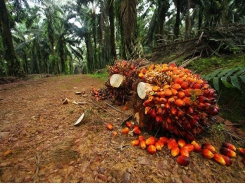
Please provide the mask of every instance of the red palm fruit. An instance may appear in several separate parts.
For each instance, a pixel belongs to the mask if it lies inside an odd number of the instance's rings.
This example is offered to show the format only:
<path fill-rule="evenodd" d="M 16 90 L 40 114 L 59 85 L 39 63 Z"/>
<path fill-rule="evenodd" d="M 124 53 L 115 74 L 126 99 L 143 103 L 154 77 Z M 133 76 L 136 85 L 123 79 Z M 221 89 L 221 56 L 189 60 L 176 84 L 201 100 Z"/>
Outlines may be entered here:
<path fill-rule="evenodd" d="M 200 152 L 201 151 L 201 147 L 194 139 L 191 143 L 194 147 L 194 151 L 196 152 Z"/>
<path fill-rule="evenodd" d="M 212 159 L 214 156 L 214 154 L 212 153 L 213 152 L 208 149 L 204 148 L 203 150 L 202 148 L 202 153 L 203 157 L 207 158 L 208 159 Z"/>
<path fill-rule="evenodd" d="M 236 157 L 236 152 L 233 151 L 228 148 L 224 147 L 221 147 L 220 152 L 222 154 L 229 157 L 234 157 L 232 158 Z"/>
<path fill-rule="evenodd" d="M 185 113 L 183 112 L 185 111 L 179 110 L 177 115 L 179 119 L 180 118 L 183 117 Z"/>
<path fill-rule="evenodd" d="M 178 156 L 177 160 L 178 164 L 182 165 L 183 166 L 188 166 L 190 162 L 190 158 L 183 155 L 179 155 L 181 156 Z"/>
<path fill-rule="evenodd" d="M 155 154 L 156 152 L 156 147 L 153 145 L 149 145 L 147 149 L 147 151 L 151 154 Z"/>
<path fill-rule="evenodd" d="M 200 102 L 198 106 L 199 109 L 204 110 L 205 108 L 205 104 L 201 102 Z"/>
<path fill-rule="evenodd" d="M 188 150 L 188 152 L 190 152 L 194 151 L 194 145 L 190 144 L 185 144 L 187 145 L 182 146 Z"/>
<path fill-rule="evenodd" d="M 184 147 L 182 146 L 186 145 L 186 143 L 184 139 L 180 139 L 178 140 L 178 144 L 180 147 Z"/>
<path fill-rule="evenodd" d="M 165 89 L 164 92 L 165 92 L 165 96 L 169 97 L 172 96 L 172 91 L 169 89 Z"/>
<path fill-rule="evenodd" d="M 160 98 L 159 97 L 155 97 L 153 101 L 155 105 L 156 104 L 160 104 Z"/>
<path fill-rule="evenodd" d="M 184 90 L 189 88 L 189 82 L 186 81 L 181 83 L 181 88 L 184 89 Z"/>
<path fill-rule="evenodd" d="M 207 100 L 209 99 L 204 96 L 199 96 L 198 99 L 198 101 L 203 103 L 207 102 Z"/>
<path fill-rule="evenodd" d="M 192 107 L 188 107 L 187 112 L 187 113 L 191 115 L 191 113 L 192 115 L 194 111 Z"/>
<path fill-rule="evenodd" d="M 132 146 L 138 146 L 140 142 L 138 139 L 136 140 L 131 141 Z"/>
<path fill-rule="evenodd" d="M 126 127 L 122 130 L 122 134 L 128 134 L 129 133 L 129 129 L 130 128 Z"/>
<path fill-rule="evenodd" d="M 226 164 L 225 160 L 221 154 L 217 153 L 215 153 L 213 159 L 214 161 L 222 165 L 226 165 Z"/>
<path fill-rule="evenodd" d="M 205 103 L 204 103 L 206 111 L 207 109 L 208 111 L 211 107 L 211 104 L 207 102 Z"/>
<path fill-rule="evenodd" d="M 150 115 L 153 119 L 154 118 L 156 117 L 156 109 L 154 108 L 152 108 Z"/>
<path fill-rule="evenodd" d="M 211 86 L 209 84 L 205 83 L 203 86 L 204 89 L 207 89 Z"/>
<path fill-rule="evenodd" d="M 178 97 L 181 99 L 185 97 L 185 93 L 183 91 L 179 91 L 178 93 Z"/>
<path fill-rule="evenodd" d="M 181 85 L 176 83 L 172 85 L 172 88 L 177 90 L 177 91 L 181 89 Z"/>
<path fill-rule="evenodd" d="M 178 84 L 182 84 L 184 81 L 184 79 L 182 78 L 176 78 L 174 81 L 174 83 Z"/>
<path fill-rule="evenodd" d="M 175 100 L 175 105 L 179 106 L 177 107 L 181 107 L 185 106 L 185 102 L 183 100 L 179 99 Z"/>
<path fill-rule="evenodd" d="M 113 125 L 109 123 L 108 122 L 106 126 L 108 130 L 112 130 L 113 129 Z"/>
<path fill-rule="evenodd" d="M 114 137 L 117 135 L 117 131 L 113 131 L 112 134 Z"/>
<path fill-rule="evenodd" d="M 171 124 L 172 122 L 171 118 L 169 117 L 166 118 L 167 123 Z"/>
<path fill-rule="evenodd" d="M 147 147 L 146 142 L 145 140 L 141 140 L 140 143 L 140 148 L 145 149 Z"/>
<path fill-rule="evenodd" d="M 132 124 L 129 120 L 128 122 L 127 120 L 126 125 L 128 128 L 132 128 L 133 125 Z"/>
<path fill-rule="evenodd" d="M 178 91 L 176 89 L 172 88 L 171 89 L 172 95 L 175 95 L 173 96 L 177 95 Z"/>
<path fill-rule="evenodd" d="M 158 139 L 163 142 L 165 144 L 167 144 L 168 140 L 168 138 L 163 136 Z"/>
<path fill-rule="evenodd" d="M 223 159 L 225 160 L 226 166 L 228 166 L 232 165 L 232 161 L 231 160 L 228 156 L 222 155 Z"/>
<path fill-rule="evenodd" d="M 195 89 L 201 89 L 203 85 L 204 84 L 194 83 L 192 87 Z"/>
<path fill-rule="evenodd" d="M 150 145 L 154 145 L 156 141 L 156 138 L 152 136 L 150 137 L 146 140 L 146 144 L 147 146 Z"/>
<path fill-rule="evenodd" d="M 173 108 L 172 107 L 171 112 L 172 115 L 176 115 L 178 112 L 179 111 L 175 108 Z"/>
<path fill-rule="evenodd" d="M 242 162 L 244 165 L 245 163 L 245 157 L 243 157 Z"/>
<path fill-rule="evenodd" d="M 149 106 L 153 103 L 152 100 L 148 99 L 144 101 L 143 106 L 145 107 Z"/>
<path fill-rule="evenodd" d="M 205 143 L 202 145 L 202 149 L 207 149 L 211 151 L 211 152 L 215 152 L 215 149 L 213 145 L 212 147 L 212 145 L 208 143 Z"/>
<path fill-rule="evenodd" d="M 244 156 L 245 156 L 245 148 L 238 148 L 239 153 Z"/>
<path fill-rule="evenodd" d="M 185 156 L 188 157 L 189 157 L 189 150 L 188 152 L 187 148 L 183 147 L 180 149 L 180 154 Z"/>
<path fill-rule="evenodd" d="M 134 128 L 133 131 L 134 135 L 140 135 L 141 133 L 140 129 L 138 128 Z"/>
<path fill-rule="evenodd" d="M 219 108 L 218 107 L 214 107 L 214 108 L 209 110 L 209 113 L 212 115 L 217 115 L 219 112 Z"/>
<path fill-rule="evenodd" d="M 139 141 L 145 140 L 143 136 L 141 134 L 138 138 Z"/>
<path fill-rule="evenodd" d="M 162 123 L 163 121 L 163 120 L 162 116 L 156 116 L 155 120 L 156 120 L 157 123 Z"/>
<path fill-rule="evenodd" d="M 171 155 L 174 157 L 178 155 L 179 155 L 180 151 L 180 150 L 178 146 L 174 146 L 171 150 Z"/>
<path fill-rule="evenodd" d="M 160 140 L 157 141 L 160 145 L 162 149 L 164 146 L 164 142 L 163 142 Z"/>
<path fill-rule="evenodd" d="M 174 138 L 170 138 L 168 141 L 167 146 L 168 144 L 168 148 L 170 151 L 173 147 L 178 145 L 175 139 Z"/>
<path fill-rule="evenodd" d="M 196 83 L 203 84 L 205 83 L 205 81 L 201 79 L 198 79 L 196 82 Z"/>
<path fill-rule="evenodd" d="M 131 64 L 130 67 L 131 70 L 135 69 L 135 65 L 133 64 Z"/>
<path fill-rule="evenodd" d="M 162 148 L 161 144 L 158 140 L 155 144 L 156 150 L 159 150 L 159 152 Z"/>
<path fill-rule="evenodd" d="M 228 148 L 233 151 L 236 151 L 236 147 L 232 144 L 227 142 L 223 142 L 222 145 L 222 147 L 224 147 Z"/>

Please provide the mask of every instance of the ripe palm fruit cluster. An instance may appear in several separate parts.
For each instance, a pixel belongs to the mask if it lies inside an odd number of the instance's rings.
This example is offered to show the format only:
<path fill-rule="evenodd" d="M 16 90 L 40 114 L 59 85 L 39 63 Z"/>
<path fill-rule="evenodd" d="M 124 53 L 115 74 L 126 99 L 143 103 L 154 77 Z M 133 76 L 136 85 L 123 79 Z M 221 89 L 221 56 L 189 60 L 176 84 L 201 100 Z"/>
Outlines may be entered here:
<path fill-rule="evenodd" d="M 141 62 L 140 58 L 139 60 L 133 60 L 129 61 L 121 60 L 117 60 L 114 65 L 110 66 L 107 66 L 108 72 L 108 79 L 105 84 L 106 88 L 99 89 L 96 94 L 95 90 L 92 90 L 92 95 L 96 97 L 98 99 L 96 100 L 105 99 L 111 99 L 113 103 L 117 103 L 118 105 L 125 104 L 126 101 L 129 101 L 131 94 L 132 90 L 132 86 L 134 82 L 137 78 L 137 69 Z"/>
<path fill-rule="evenodd" d="M 143 99 L 144 113 L 153 119 L 150 121 L 144 122 L 145 126 L 150 129 L 164 129 L 179 136 L 185 137 L 189 140 L 194 140 L 196 136 L 204 131 L 205 129 L 210 127 L 210 117 L 219 113 L 219 109 L 216 103 L 217 101 L 217 95 L 214 89 L 211 88 L 207 82 L 198 75 L 193 73 L 188 69 L 182 67 L 178 67 L 173 63 L 171 64 L 162 64 L 152 65 L 147 68 L 142 68 L 139 72 L 138 76 L 141 80 L 137 90 L 139 97 Z"/>

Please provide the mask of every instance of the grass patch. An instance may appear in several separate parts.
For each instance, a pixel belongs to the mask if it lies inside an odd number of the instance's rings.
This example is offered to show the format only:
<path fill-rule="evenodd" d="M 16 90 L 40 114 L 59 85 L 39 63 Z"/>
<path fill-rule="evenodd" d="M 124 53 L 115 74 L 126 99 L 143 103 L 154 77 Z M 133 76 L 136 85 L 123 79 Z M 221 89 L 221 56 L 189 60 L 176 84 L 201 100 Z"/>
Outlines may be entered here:
<path fill-rule="evenodd" d="M 105 81 L 109 78 L 108 77 L 107 69 L 100 69 L 102 70 L 96 71 L 96 72 L 92 74 L 89 74 L 87 75 L 93 78 L 98 78 Z"/>

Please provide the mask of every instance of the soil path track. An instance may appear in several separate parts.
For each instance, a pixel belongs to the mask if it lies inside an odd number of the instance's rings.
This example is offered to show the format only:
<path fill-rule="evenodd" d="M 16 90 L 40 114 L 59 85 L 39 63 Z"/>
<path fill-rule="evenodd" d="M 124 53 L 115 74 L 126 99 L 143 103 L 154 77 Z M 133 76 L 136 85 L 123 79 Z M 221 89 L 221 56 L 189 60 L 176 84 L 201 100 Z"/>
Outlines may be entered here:
<path fill-rule="evenodd" d="M 146 151 L 139 148 L 131 146 L 131 141 L 138 138 L 136 137 L 121 135 L 122 123 L 127 117 L 108 107 L 107 110 L 114 115 L 114 117 L 99 108 L 88 102 L 83 105 L 76 105 L 72 103 L 73 100 L 84 102 L 89 99 L 97 104 L 104 105 L 104 101 L 96 102 L 90 94 L 91 85 L 98 89 L 104 86 L 104 80 L 92 78 L 85 75 L 75 75 L 71 76 L 65 76 L 34 79 L 7 84 L 0 85 L 0 182 L 245 182 L 245 165 L 241 162 L 242 156 L 232 159 L 233 164 L 229 167 L 219 165 L 211 160 L 204 159 L 200 153 L 191 153 L 191 164 L 187 167 L 183 167 L 177 164 L 176 158 L 171 157 L 170 151 L 165 146 L 163 150 L 154 155 L 150 155 Z M 201 143 L 208 142 L 214 144 L 218 150 L 224 140 L 240 144 L 239 142 L 217 130 L 207 135 L 197 142 Z M 91 114 L 88 120 L 83 124 L 77 127 L 73 126 L 76 121 L 85 110 L 90 110 Z M 118 133 L 114 138 L 111 131 L 106 130 L 106 123 L 111 122 Z M 62 105 L 62 99 L 67 98 L 70 100 L 68 104 Z M 76 91 L 86 92 L 84 96 L 76 95 Z M 144 132 L 143 135 L 149 137 L 148 133 Z M 120 146 L 125 146 L 121 150 Z M 128 110 L 129 115 L 131 110 Z"/>

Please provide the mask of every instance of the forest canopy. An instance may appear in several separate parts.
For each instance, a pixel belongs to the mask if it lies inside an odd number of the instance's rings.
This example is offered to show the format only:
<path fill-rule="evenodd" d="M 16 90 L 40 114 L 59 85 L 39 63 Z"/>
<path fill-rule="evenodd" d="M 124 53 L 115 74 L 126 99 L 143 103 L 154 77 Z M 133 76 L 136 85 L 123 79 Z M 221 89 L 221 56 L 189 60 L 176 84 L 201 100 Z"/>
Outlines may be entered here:
<path fill-rule="evenodd" d="M 118 58 L 127 60 L 142 57 L 160 47 L 171 44 L 198 38 L 205 33 L 212 33 L 211 37 L 216 41 L 219 50 L 223 44 L 227 44 L 231 53 L 243 51 L 245 41 L 244 37 L 245 9 L 245 1 L 237 0 L 142 0 L 86 0 L 66 1 L 44 0 L 0 0 L 0 77 L 7 76 L 23 76 L 27 74 L 39 73 L 62 74 L 85 73 L 91 73 L 98 69 L 104 68 L 108 65 L 112 64 Z M 227 31 L 227 27 L 232 28 L 232 32 Z M 233 38 L 229 37 L 233 34 Z"/>

